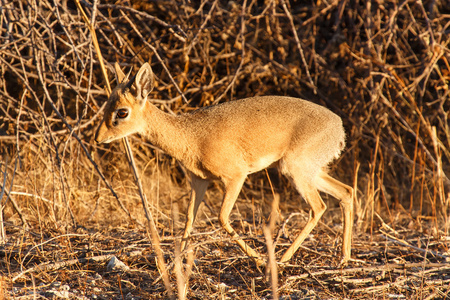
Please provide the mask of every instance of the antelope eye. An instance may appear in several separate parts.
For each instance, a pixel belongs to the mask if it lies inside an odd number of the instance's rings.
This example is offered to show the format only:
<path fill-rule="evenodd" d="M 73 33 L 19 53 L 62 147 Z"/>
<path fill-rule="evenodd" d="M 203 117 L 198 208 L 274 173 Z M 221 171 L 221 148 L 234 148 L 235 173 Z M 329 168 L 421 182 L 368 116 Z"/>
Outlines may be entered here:
<path fill-rule="evenodd" d="M 128 110 L 126 109 L 119 109 L 117 112 L 117 117 L 122 119 L 127 117 L 128 115 Z"/>

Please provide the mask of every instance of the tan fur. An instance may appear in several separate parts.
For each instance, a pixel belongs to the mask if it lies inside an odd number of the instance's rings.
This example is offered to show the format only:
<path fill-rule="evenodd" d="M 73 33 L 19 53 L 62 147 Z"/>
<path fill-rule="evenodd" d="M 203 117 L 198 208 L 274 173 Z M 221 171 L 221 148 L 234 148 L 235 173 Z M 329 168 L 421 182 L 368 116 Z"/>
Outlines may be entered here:
<path fill-rule="evenodd" d="M 345 145 L 345 134 L 340 117 L 326 108 L 305 100 L 289 97 L 273 96 L 246 98 L 200 109 L 188 114 L 173 116 L 161 111 L 148 101 L 147 97 L 153 86 L 153 75 L 149 64 L 145 63 L 138 72 L 134 84 L 127 89 L 128 80 L 116 63 L 116 76 L 118 85 L 111 95 L 106 108 L 104 118 L 98 129 L 95 140 L 100 143 L 107 143 L 134 133 L 140 134 L 178 160 L 191 172 L 191 183 L 192 189 L 181 249 L 185 247 L 198 209 L 210 180 L 215 179 L 221 180 L 226 188 L 219 219 L 221 225 L 236 241 L 243 250 L 259 264 L 264 263 L 260 255 L 246 244 L 229 225 L 229 215 L 247 175 L 271 166 L 278 166 L 283 174 L 290 178 L 299 192 L 311 206 L 310 220 L 293 243 L 283 255 L 281 262 L 288 261 L 317 223 L 326 208 L 318 192 L 325 192 L 337 198 L 342 206 L 344 223 L 343 243 L 342 250 L 344 263 L 350 259 L 353 216 L 353 189 L 329 176 L 326 172 L 327 165 L 340 154 Z M 116 117 L 120 109 L 126 109 L 129 115 L 123 119 Z"/>

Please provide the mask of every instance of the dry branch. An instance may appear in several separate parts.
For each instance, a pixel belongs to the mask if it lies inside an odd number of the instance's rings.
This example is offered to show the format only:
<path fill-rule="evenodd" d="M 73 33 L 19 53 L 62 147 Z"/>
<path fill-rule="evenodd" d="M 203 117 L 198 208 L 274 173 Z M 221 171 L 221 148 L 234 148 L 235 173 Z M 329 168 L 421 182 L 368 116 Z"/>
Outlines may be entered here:
<path fill-rule="evenodd" d="M 28 269 L 24 271 L 16 273 L 17 274 L 11 274 L 12 278 L 11 281 L 14 282 L 21 278 L 29 273 L 42 272 L 47 272 L 56 271 L 60 269 L 65 269 L 74 265 L 79 264 L 84 264 L 82 265 L 93 263 L 99 264 L 108 261 L 116 255 L 113 254 L 109 254 L 105 255 L 97 256 L 86 258 L 81 258 L 68 260 L 64 261 L 60 261 L 55 263 L 50 263 L 46 262 Z M 143 250 L 140 250 L 127 253 L 122 253 L 120 254 L 129 257 L 142 256 Z"/>

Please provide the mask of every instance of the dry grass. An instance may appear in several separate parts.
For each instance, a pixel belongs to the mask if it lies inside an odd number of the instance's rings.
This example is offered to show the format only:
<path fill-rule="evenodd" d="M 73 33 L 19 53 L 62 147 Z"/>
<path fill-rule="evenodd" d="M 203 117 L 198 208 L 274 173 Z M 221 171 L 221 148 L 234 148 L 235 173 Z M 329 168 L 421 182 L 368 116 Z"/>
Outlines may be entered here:
<path fill-rule="evenodd" d="M 292 299 L 353 298 L 444 299 L 449 297 L 450 164 L 449 96 L 450 64 L 450 9 L 445 1 L 364 2 L 342 1 L 248 1 L 241 3 L 224 1 L 152 1 L 81 2 L 94 26 L 106 66 L 118 61 L 126 70 L 150 60 L 158 80 L 152 96 L 161 109 L 175 113 L 187 112 L 199 107 L 249 96 L 275 94 L 306 98 L 326 106 L 342 117 L 348 133 L 348 144 L 344 155 L 329 168 L 337 178 L 355 187 L 357 197 L 353 257 L 359 260 L 342 269 L 338 268 L 341 225 L 340 211 L 334 199 L 324 198 L 329 208 L 318 227 L 287 266 L 270 265 L 279 272 L 266 277 L 220 229 L 217 218 L 222 190 L 220 185 L 211 185 L 201 210 L 190 250 L 177 255 L 173 250 L 182 229 L 189 187 L 182 166 L 138 137 L 131 138 L 131 143 L 160 239 L 169 281 L 175 297 L 186 298 Z M 127 299 L 168 298 L 168 288 L 164 286 L 156 260 L 155 245 L 145 227 L 145 214 L 121 144 L 95 145 L 92 139 L 106 99 L 105 85 L 91 35 L 73 1 L 13 1 L 1 2 L 0 85 L 0 205 L 4 235 L 0 247 L 0 297 L 20 299 L 67 297 L 72 298 Z M 248 178 L 232 216 L 233 226 L 263 253 L 269 252 L 277 257 L 305 223 L 308 209 L 286 180 L 273 172 L 269 172 L 276 194 L 272 193 L 266 174 L 262 172 Z M 131 268 L 125 272 L 106 272 L 106 263 L 115 254 Z M 281 216 L 268 228 L 272 199 L 279 196 Z M 275 244 L 267 246 L 264 235 L 272 235 Z"/>

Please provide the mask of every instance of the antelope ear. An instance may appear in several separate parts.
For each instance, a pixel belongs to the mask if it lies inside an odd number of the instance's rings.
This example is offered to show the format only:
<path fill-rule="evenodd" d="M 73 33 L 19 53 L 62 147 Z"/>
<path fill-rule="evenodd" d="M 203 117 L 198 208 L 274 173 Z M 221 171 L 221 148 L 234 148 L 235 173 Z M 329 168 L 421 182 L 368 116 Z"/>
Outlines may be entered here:
<path fill-rule="evenodd" d="M 125 75 L 121 69 L 118 63 L 116 61 L 115 66 L 115 75 L 117 84 L 119 84 L 123 82 L 126 76 Z"/>
<path fill-rule="evenodd" d="M 149 64 L 146 62 L 139 70 L 136 76 L 135 82 L 136 90 L 136 99 L 142 103 L 140 104 L 143 104 L 154 87 L 154 78 L 152 70 Z"/>

